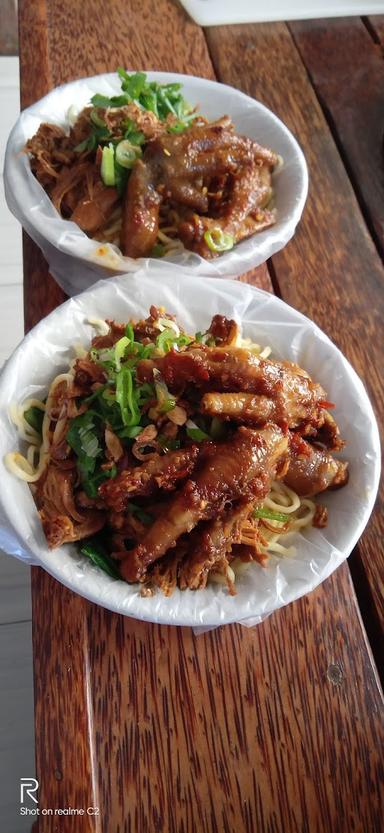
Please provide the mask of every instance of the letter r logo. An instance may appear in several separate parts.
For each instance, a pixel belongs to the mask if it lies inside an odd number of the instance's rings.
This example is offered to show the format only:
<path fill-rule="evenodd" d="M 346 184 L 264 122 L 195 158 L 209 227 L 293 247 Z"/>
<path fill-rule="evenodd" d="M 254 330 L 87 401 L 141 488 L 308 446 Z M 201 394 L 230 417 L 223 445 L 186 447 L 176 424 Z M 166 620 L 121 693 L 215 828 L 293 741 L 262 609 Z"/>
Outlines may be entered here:
<path fill-rule="evenodd" d="M 29 798 L 31 798 L 37 805 L 38 799 L 33 795 L 37 790 L 39 786 L 38 781 L 34 778 L 20 778 L 20 803 L 24 803 L 25 792 Z"/>

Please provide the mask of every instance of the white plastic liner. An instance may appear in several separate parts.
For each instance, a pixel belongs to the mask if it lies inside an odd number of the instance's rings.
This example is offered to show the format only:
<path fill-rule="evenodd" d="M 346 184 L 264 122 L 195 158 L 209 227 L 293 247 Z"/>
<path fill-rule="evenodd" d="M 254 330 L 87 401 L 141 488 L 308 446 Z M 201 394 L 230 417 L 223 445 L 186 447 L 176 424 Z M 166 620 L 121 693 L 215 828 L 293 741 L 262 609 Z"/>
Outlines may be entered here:
<path fill-rule="evenodd" d="M 134 270 L 153 260 L 135 260 L 122 256 L 117 248 L 107 244 L 103 254 L 97 253 L 101 243 L 89 239 L 76 224 L 62 219 L 31 171 L 28 157 L 22 151 L 27 140 L 33 136 L 42 122 L 49 122 L 68 127 L 68 109 L 74 107 L 78 112 L 88 103 L 95 92 L 111 95 L 121 92 L 117 74 L 106 74 L 75 81 L 57 88 L 21 114 L 9 137 L 5 159 L 4 178 L 6 198 L 9 208 L 41 249 L 50 266 L 50 271 L 67 294 L 73 295 L 87 288 L 101 277 Z M 207 261 L 195 254 L 187 251 L 166 259 L 180 265 L 193 275 L 235 277 L 259 265 L 284 246 L 292 237 L 303 210 L 308 190 L 308 177 L 306 163 L 300 147 L 290 132 L 277 116 L 260 103 L 229 86 L 192 76 L 153 72 L 148 72 L 149 79 L 164 83 L 177 80 L 181 82 L 186 99 L 211 121 L 226 114 L 232 117 L 237 131 L 253 138 L 282 156 L 284 163 L 273 175 L 277 221 L 275 225 L 242 242 L 229 252 L 212 261 Z"/>
<path fill-rule="evenodd" d="M 90 600 L 123 614 L 159 623 L 210 627 L 247 619 L 253 624 L 269 613 L 310 591 L 326 578 L 349 554 L 363 531 L 372 509 L 378 485 L 380 450 L 376 421 L 364 387 L 349 363 L 325 335 L 309 320 L 272 295 L 245 284 L 233 281 L 192 278 L 171 267 L 166 276 L 159 263 L 150 271 L 99 282 L 91 289 L 58 308 L 30 332 L 8 361 L 0 377 L 0 548 L 26 562 L 41 565 L 61 582 Z M 78 553 L 74 545 L 66 545 L 55 551 L 48 550 L 35 506 L 27 485 L 9 473 L 2 462 L 5 453 L 20 446 L 17 433 L 8 415 L 9 404 L 46 393 L 48 384 L 56 374 L 66 368 L 73 353 L 71 345 L 81 342 L 87 347 L 93 334 L 88 318 L 114 318 L 119 322 L 146 315 L 151 303 L 165 306 L 191 334 L 207 327 L 213 314 L 219 312 L 242 322 L 244 335 L 259 343 L 272 345 L 274 356 L 296 361 L 324 386 L 330 400 L 336 403 L 335 415 L 347 444 L 344 455 L 350 462 L 350 482 L 344 489 L 322 495 L 320 501 L 329 507 L 329 525 L 323 530 L 312 528 L 296 538 L 296 556 L 287 558 L 271 557 L 266 569 L 254 563 L 237 581 L 237 596 L 231 597 L 224 586 L 213 584 L 203 591 L 177 591 L 168 599 L 159 592 L 152 598 L 141 598 L 137 587 L 111 579 Z"/>

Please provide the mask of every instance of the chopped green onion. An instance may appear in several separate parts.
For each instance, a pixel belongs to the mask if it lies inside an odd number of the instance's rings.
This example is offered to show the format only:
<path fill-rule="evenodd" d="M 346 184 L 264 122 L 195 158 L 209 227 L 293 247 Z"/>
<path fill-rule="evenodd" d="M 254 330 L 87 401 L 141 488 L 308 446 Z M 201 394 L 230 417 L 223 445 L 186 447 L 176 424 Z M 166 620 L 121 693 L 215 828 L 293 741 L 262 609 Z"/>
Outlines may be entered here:
<path fill-rule="evenodd" d="M 277 521 L 282 522 L 286 522 L 290 518 L 285 514 L 271 511 L 267 509 L 262 508 L 254 510 L 253 515 L 254 518 L 263 519 L 263 518 Z"/>
<path fill-rule="evenodd" d="M 157 440 L 159 444 L 164 451 L 177 450 L 181 447 L 181 441 L 173 438 L 169 438 L 164 435 L 158 435 Z"/>
<path fill-rule="evenodd" d="M 125 335 L 133 344 L 134 338 L 134 332 L 133 325 L 130 323 L 129 322 L 126 326 L 125 331 Z"/>
<path fill-rule="evenodd" d="M 90 118 L 93 123 L 94 124 L 98 127 L 103 127 L 103 128 L 107 127 L 105 122 L 98 113 L 97 110 L 92 110 L 90 114 Z"/>
<path fill-rule="evenodd" d="M 118 436 L 123 439 L 127 438 L 128 439 L 133 439 L 137 437 L 142 431 L 144 426 L 138 425 L 130 427 L 127 427 L 122 430 L 118 431 Z"/>
<path fill-rule="evenodd" d="M 207 332 L 203 333 L 199 331 L 195 335 L 194 339 L 193 339 L 195 342 L 203 344 L 207 346 L 215 346 L 215 340 L 211 333 Z"/>
<path fill-rule="evenodd" d="M 210 435 L 212 439 L 216 441 L 221 440 L 226 436 L 226 427 L 225 423 L 216 417 L 213 417 L 211 422 L 210 431 Z"/>
<path fill-rule="evenodd" d="M 81 462 L 82 467 L 89 472 L 93 472 L 95 467 L 95 459 L 101 452 L 95 427 L 92 411 L 88 411 L 83 414 L 71 420 L 71 425 L 66 435 L 66 440 L 75 452 Z"/>
<path fill-rule="evenodd" d="M 197 441 L 210 440 L 210 436 L 204 431 L 197 426 L 191 419 L 186 422 L 186 432 L 188 437 L 193 440 Z"/>
<path fill-rule="evenodd" d="M 178 337 L 176 342 L 178 347 L 187 346 L 185 345 L 191 344 L 194 340 L 193 338 L 182 333 L 179 337 Z"/>
<path fill-rule="evenodd" d="M 156 339 L 156 348 L 163 351 L 165 353 L 169 352 L 174 343 L 176 342 L 177 338 L 173 329 L 164 329 Z"/>
<path fill-rule="evenodd" d="M 158 411 L 160 414 L 164 414 L 175 408 L 176 404 L 176 399 L 171 394 L 162 378 L 159 370 L 154 369 L 153 373 L 154 377 L 154 383 L 155 391 L 158 403 Z"/>
<path fill-rule="evenodd" d="M 205 433 L 205 432 L 198 428 L 192 429 L 193 428 L 188 428 L 187 427 L 186 432 L 189 438 L 196 441 L 202 441 L 208 439 L 210 439 L 209 435 Z"/>
<path fill-rule="evenodd" d="M 89 404 L 99 397 L 100 396 L 101 396 L 106 389 L 111 383 L 112 382 L 108 382 L 103 385 L 102 385 L 93 393 L 89 396 L 84 399 L 84 403 Z"/>
<path fill-rule="evenodd" d="M 106 186 L 115 186 L 116 180 L 115 172 L 114 155 L 115 153 L 113 143 L 108 143 L 110 144 L 102 149 L 101 174 L 101 178 Z"/>
<path fill-rule="evenodd" d="M 114 349 L 114 358 L 116 370 L 120 372 L 121 366 L 121 361 L 128 346 L 131 343 L 129 338 L 126 335 L 116 342 Z"/>
<path fill-rule="evenodd" d="M 132 371 L 128 368 L 124 368 L 117 374 L 116 383 L 116 400 L 120 407 L 123 424 L 127 427 L 131 427 L 139 424 L 141 415 L 136 400 L 132 375 Z"/>
<path fill-rule="evenodd" d="M 206 231 L 203 236 L 206 243 L 209 249 L 214 252 L 223 252 L 232 249 L 234 245 L 234 239 L 232 235 L 224 232 L 218 227 Z"/>
<path fill-rule="evenodd" d="M 131 169 L 136 161 L 142 154 L 141 148 L 137 145 L 133 145 L 130 141 L 126 140 L 122 140 L 116 147 L 115 151 L 116 155 L 116 160 L 118 164 L 127 169 Z"/>
<path fill-rule="evenodd" d="M 137 152 L 140 150 L 140 146 L 144 144 L 146 140 L 144 133 L 136 130 L 133 130 L 129 132 L 126 131 L 124 138 L 129 140 L 130 144 L 136 147 Z"/>

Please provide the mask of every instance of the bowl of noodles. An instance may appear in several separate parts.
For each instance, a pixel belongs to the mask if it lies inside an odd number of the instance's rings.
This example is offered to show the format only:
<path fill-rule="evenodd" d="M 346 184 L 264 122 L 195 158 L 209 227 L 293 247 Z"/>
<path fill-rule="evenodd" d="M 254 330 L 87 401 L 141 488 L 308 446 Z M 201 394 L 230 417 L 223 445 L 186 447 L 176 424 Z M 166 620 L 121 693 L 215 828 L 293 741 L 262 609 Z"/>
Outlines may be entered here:
<path fill-rule="evenodd" d="M 253 287 L 227 280 L 191 278 L 159 263 L 148 270 L 102 282 L 58 308 L 31 331 L 8 362 L 0 378 L 0 463 L 2 480 L 0 545 L 9 553 L 42 566 L 64 584 L 85 597 L 119 613 L 154 622 L 209 627 L 236 621 L 254 622 L 315 588 L 347 557 L 367 523 L 377 492 L 380 452 L 376 422 L 362 383 L 341 353 L 313 323 L 275 297 Z"/>
<path fill-rule="evenodd" d="M 82 291 L 101 277 L 134 270 L 158 258 L 181 265 L 186 272 L 198 275 L 234 277 L 260 264 L 285 245 L 293 235 L 306 201 L 308 178 L 305 160 L 297 141 L 279 118 L 261 103 L 228 86 L 192 76 L 151 72 L 130 74 L 121 69 L 116 73 L 81 79 L 57 88 L 23 112 L 9 136 L 5 160 L 4 179 L 8 206 L 42 250 L 54 276 L 69 295 Z"/>

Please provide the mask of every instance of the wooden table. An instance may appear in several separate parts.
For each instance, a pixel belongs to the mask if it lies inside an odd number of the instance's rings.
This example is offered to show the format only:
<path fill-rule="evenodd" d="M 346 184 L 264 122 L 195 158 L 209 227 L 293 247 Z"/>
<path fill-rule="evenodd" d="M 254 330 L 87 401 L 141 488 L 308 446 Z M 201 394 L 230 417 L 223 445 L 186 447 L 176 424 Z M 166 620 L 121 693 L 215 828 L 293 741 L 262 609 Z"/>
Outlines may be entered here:
<path fill-rule="evenodd" d="M 384 812 L 380 801 L 383 773 L 383 706 L 377 671 L 384 622 L 382 530 L 380 504 L 353 555 L 315 592 L 275 614 L 253 630 L 230 625 L 197 637 L 190 630 L 155 626 L 114 615 L 67 591 L 39 568 L 33 569 L 33 596 L 37 773 L 41 808 L 99 807 L 99 815 L 70 818 L 40 817 L 39 832 L 120 833 L 283 833 L 380 832 Z M 276 293 L 313 319 L 338 344 L 364 380 L 378 415 L 383 412 L 382 358 L 379 350 L 384 318 L 384 208 L 383 138 L 384 116 L 384 19 L 346 19 L 199 29 L 173 0 L 145 0 L 139 4 L 120 0 L 24 0 L 19 4 L 22 107 L 29 105 L 60 83 L 124 66 L 190 73 L 224 81 L 261 100 L 284 120 L 304 148 L 310 171 L 310 192 L 305 212 L 293 242 L 247 279 Z M 37 248 L 25 237 L 25 318 L 27 330 L 63 299 Z"/>

